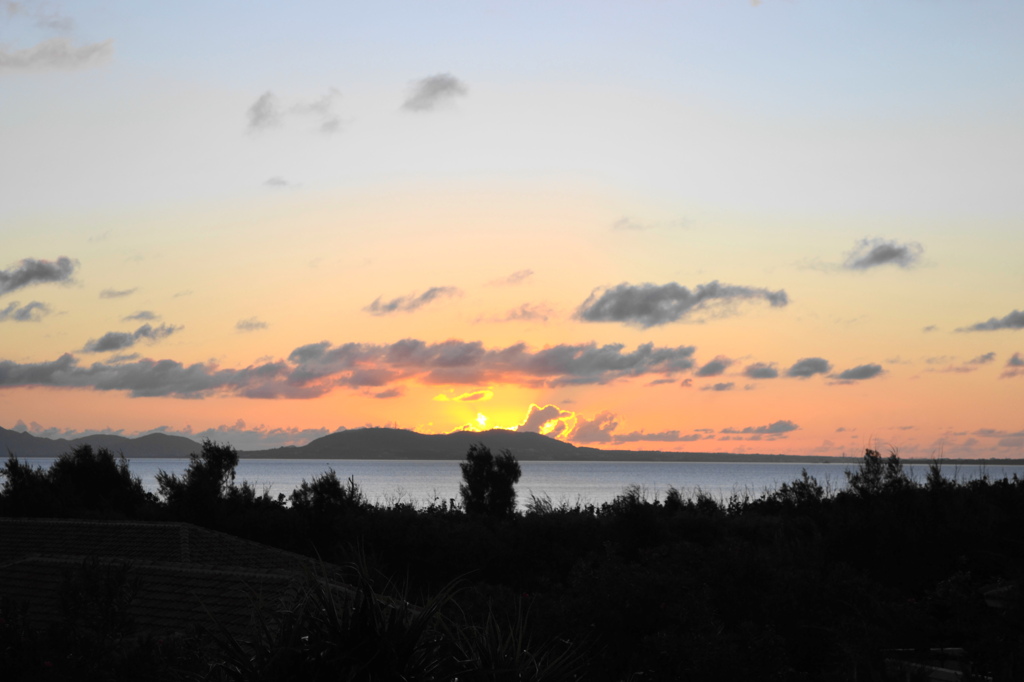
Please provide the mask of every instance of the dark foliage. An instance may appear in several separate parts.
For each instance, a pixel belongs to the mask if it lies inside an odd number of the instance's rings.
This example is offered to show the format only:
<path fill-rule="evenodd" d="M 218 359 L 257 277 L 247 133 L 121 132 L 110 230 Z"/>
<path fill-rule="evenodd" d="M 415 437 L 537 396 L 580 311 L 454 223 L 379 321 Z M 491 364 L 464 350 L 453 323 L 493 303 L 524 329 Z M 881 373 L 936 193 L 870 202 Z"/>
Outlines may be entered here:
<path fill-rule="evenodd" d="M 264 638 L 202 651 L 199 667 L 220 664 L 214 676 L 235 679 L 320 679 L 396 678 L 481 680 L 582 678 L 595 681 L 764 679 L 785 680 L 890 680 L 891 650 L 921 651 L 941 647 L 962 647 L 974 673 L 998 680 L 1024 679 L 1024 615 L 1017 597 L 1024 574 L 1024 480 L 948 478 L 937 461 L 921 484 L 908 477 L 896 452 L 885 457 L 869 449 L 842 491 L 832 491 L 807 474 L 760 497 L 719 500 L 699 491 L 687 497 L 673 486 L 661 502 L 636 485 L 601 507 L 533 497 L 522 514 L 513 511 L 519 467 L 509 452 L 495 457 L 481 445 L 472 447 L 463 466 L 463 505 L 368 505 L 354 479 L 343 482 L 333 470 L 302 484 L 285 504 L 235 482 L 231 448 L 206 443 L 183 478 L 167 477 L 159 517 L 190 519 L 204 505 L 213 511 L 197 522 L 340 564 L 355 562 L 362 567 L 353 580 L 363 600 L 342 604 L 312 584 L 298 607 L 265 615 Z M 51 655 L 46 634 L 32 632 L 9 604 L 0 631 L 4 638 L 2 665 L 21 670 Z M 10 460 L 6 470 L 1 509 L 27 509 L 35 500 L 52 514 L 50 474 Z M 159 670 L 195 670 L 197 663 L 182 651 L 174 666 L 161 652 L 146 654 Z M 990 607 L 992 590 L 1011 596 Z M 395 591 L 383 575 L 406 587 Z"/>
<path fill-rule="evenodd" d="M 487 514 L 495 516 L 506 516 L 512 514 L 516 507 L 516 493 L 514 487 L 521 477 L 521 469 L 519 463 L 509 450 L 504 450 L 495 457 L 483 443 L 471 445 L 466 455 L 466 461 L 460 463 L 463 481 L 459 486 L 464 509 L 470 514 Z"/>

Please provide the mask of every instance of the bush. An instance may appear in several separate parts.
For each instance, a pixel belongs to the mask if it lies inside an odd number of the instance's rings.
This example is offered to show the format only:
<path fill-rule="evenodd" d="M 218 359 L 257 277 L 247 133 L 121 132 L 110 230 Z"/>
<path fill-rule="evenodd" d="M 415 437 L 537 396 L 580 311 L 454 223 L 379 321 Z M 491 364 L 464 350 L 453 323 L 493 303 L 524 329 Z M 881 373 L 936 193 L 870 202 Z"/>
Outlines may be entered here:
<path fill-rule="evenodd" d="M 510 516 L 516 510 L 516 493 L 514 487 L 521 477 L 521 469 L 519 463 L 509 450 L 504 450 L 496 458 L 483 443 L 471 445 L 467 453 L 465 462 L 460 463 L 463 480 L 459 490 L 466 513 L 484 513 L 496 516 Z"/>

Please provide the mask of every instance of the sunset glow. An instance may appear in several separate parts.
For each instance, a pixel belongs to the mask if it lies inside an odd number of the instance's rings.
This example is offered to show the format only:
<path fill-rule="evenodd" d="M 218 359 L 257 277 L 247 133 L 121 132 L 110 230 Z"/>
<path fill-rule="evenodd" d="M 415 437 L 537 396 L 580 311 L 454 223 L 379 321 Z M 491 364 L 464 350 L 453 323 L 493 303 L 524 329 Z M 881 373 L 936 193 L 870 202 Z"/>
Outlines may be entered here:
<path fill-rule="evenodd" d="M 103 431 L 134 435 L 157 431 L 226 440 L 245 450 L 300 444 L 345 427 L 394 426 L 428 433 L 515 427 L 587 446 L 618 449 L 839 455 L 893 446 L 909 457 L 1024 457 L 1024 81 L 1024 6 L 1008 3 L 605 2 L 309 3 L 232 6 L 186 1 L 172 6 L 24 1 L 0 4 L 0 127 L 3 257 L 0 267 L 0 426 L 56 437 Z"/>

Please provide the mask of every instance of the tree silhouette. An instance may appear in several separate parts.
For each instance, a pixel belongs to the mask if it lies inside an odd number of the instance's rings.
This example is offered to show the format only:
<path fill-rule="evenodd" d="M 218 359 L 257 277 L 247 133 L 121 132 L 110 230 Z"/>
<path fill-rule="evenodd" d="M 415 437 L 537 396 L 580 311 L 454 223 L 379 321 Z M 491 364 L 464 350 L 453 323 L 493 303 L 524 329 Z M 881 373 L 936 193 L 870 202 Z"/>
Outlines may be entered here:
<path fill-rule="evenodd" d="M 167 502 L 169 506 L 189 520 L 208 520 L 215 512 L 223 500 L 240 492 L 234 484 L 236 467 L 239 459 L 237 451 L 229 444 L 220 444 L 204 438 L 201 453 L 191 453 L 189 466 L 182 477 L 160 470 L 156 477 L 159 493 Z"/>
<path fill-rule="evenodd" d="M 509 450 L 503 450 L 496 458 L 484 444 L 480 443 L 470 446 L 464 462 L 460 463 L 463 481 L 460 485 L 460 492 L 465 510 L 469 513 L 483 513 L 498 516 L 513 514 L 516 506 L 516 493 L 514 487 L 521 477 L 521 469 L 519 463 Z"/>

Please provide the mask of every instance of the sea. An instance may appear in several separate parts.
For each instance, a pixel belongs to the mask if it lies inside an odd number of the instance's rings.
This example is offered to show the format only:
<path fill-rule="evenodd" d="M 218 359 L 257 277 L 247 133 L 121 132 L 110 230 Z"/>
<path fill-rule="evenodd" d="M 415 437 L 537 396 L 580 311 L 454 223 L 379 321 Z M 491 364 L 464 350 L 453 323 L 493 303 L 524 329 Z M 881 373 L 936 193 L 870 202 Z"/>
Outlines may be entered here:
<path fill-rule="evenodd" d="M 525 510 L 532 497 L 549 500 L 554 504 L 591 504 L 598 506 L 617 497 L 629 486 L 635 486 L 648 500 L 663 499 L 671 486 L 688 498 L 703 494 L 724 502 L 733 496 L 755 499 L 801 477 L 804 469 L 828 491 L 839 491 L 847 485 L 846 471 L 853 468 L 850 463 L 637 462 L 599 462 L 521 461 L 522 477 L 516 486 L 518 507 Z M 459 499 L 460 469 L 458 460 L 441 461 L 322 459 L 241 459 L 236 469 L 236 484 L 246 480 L 260 493 L 267 491 L 272 496 L 289 495 L 302 483 L 333 469 L 342 481 L 352 478 L 370 502 L 382 505 L 410 504 L 418 508 Z M 132 473 L 140 478 L 146 491 L 157 493 L 156 475 L 160 471 L 182 474 L 188 466 L 188 459 L 140 458 L 128 460 Z M 986 476 L 992 479 L 1024 477 L 1024 465 L 946 465 L 942 471 L 947 478 L 963 481 Z M 904 463 L 909 476 L 923 482 L 927 474 L 927 464 Z M 47 468 L 54 458 L 30 458 L 24 462 Z"/>

